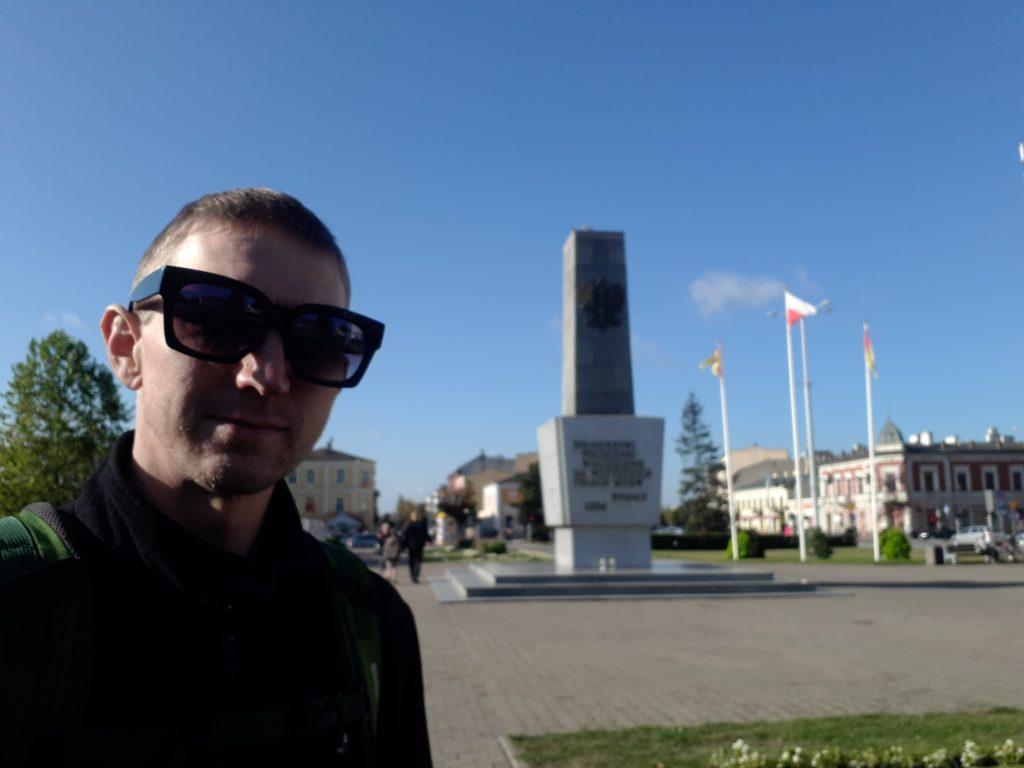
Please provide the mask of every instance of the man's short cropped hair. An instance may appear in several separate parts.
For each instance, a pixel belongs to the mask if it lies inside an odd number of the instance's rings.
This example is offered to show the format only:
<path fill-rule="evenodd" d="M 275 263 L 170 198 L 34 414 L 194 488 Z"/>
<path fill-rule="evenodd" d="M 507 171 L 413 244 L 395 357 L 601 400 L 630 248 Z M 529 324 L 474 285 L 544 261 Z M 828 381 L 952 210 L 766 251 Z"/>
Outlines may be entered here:
<path fill-rule="evenodd" d="M 306 245 L 336 257 L 347 297 L 351 295 L 350 281 L 344 257 L 332 233 L 320 219 L 293 196 L 267 188 L 245 188 L 207 194 L 184 206 L 175 217 L 156 237 L 141 258 L 132 284 L 133 288 L 149 273 L 169 262 L 172 254 L 188 236 L 202 225 L 215 222 L 272 228 L 288 235 Z"/>

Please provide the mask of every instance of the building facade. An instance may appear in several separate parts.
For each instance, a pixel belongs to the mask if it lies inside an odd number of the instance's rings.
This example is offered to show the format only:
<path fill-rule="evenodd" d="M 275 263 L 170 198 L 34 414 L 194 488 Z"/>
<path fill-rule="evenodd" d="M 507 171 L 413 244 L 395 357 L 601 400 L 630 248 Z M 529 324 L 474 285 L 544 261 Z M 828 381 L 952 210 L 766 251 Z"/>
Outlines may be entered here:
<path fill-rule="evenodd" d="M 520 483 L 514 479 L 509 478 L 504 480 L 492 482 L 484 486 L 482 505 L 478 512 L 478 525 L 492 532 L 499 533 L 509 528 L 518 530 L 518 506 L 521 501 L 521 494 Z"/>
<path fill-rule="evenodd" d="M 376 502 L 376 466 L 374 461 L 333 449 L 329 440 L 327 446 L 313 451 L 286 479 L 301 516 L 329 520 L 342 513 L 359 519 L 369 528 L 373 527 Z"/>
<path fill-rule="evenodd" d="M 1009 531 L 1020 529 L 1020 512 L 1024 507 L 1024 445 L 992 428 L 988 430 L 985 441 L 962 441 L 954 435 L 937 442 L 929 431 L 904 438 L 897 426 L 888 420 L 878 434 L 874 478 L 879 529 L 895 525 L 908 534 L 945 529 L 957 530 L 970 525 L 985 524 Z M 867 448 L 857 445 L 819 467 L 820 508 L 826 528 L 834 530 L 854 527 L 863 537 L 871 534 L 870 495 L 871 476 Z"/>

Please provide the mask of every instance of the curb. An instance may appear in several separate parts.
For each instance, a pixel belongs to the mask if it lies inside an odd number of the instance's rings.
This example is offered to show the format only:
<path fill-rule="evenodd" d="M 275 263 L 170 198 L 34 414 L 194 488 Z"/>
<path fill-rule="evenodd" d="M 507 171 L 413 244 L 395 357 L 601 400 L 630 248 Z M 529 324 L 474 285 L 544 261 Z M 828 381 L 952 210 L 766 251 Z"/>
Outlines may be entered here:
<path fill-rule="evenodd" d="M 499 744 L 509 764 L 510 768 L 527 768 L 527 766 L 519 761 L 517 754 L 513 746 L 506 736 L 499 736 L 498 739 Z"/>

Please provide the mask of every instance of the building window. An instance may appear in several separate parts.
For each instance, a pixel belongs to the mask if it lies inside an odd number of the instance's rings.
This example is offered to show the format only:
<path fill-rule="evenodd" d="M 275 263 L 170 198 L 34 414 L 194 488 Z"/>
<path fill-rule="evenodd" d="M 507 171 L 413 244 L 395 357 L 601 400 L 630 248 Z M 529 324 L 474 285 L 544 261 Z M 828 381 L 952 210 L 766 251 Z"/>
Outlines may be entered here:
<path fill-rule="evenodd" d="M 362 487 L 369 487 L 370 479 L 370 473 L 364 470 L 362 473 Z"/>
<path fill-rule="evenodd" d="M 315 478 L 315 470 L 309 469 L 306 473 L 306 482 L 309 484 L 315 484 L 316 479 Z"/>
<path fill-rule="evenodd" d="M 970 490 L 970 479 L 968 470 L 964 468 L 958 468 L 955 475 L 956 479 L 956 489 L 962 492 L 966 492 Z"/>
<path fill-rule="evenodd" d="M 857 477 L 857 494 L 864 494 L 864 480 L 863 476 L 859 475 Z"/>
<path fill-rule="evenodd" d="M 886 473 L 883 477 L 883 482 L 884 488 L 887 493 L 896 493 L 897 479 L 895 474 L 891 473 Z"/>
<path fill-rule="evenodd" d="M 335 511 L 339 513 L 344 513 L 345 509 L 344 499 L 340 497 L 336 499 Z"/>
<path fill-rule="evenodd" d="M 926 492 L 933 492 L 936 490 L 935 473 L 931 470 L 922 470 L 922 478 L 923 490 Z"/>
<path fill-rule="evenodd" d="M 288 476 L 288 482 L 292 484 L 296 483 L 297 481 L 297 472 L 293 470 Z"/>
<path fill-rule="evenodd" d="M 1017 491 L 1024 490 L 1024 470 L 1018 469 L 1013 469 L 1011 473 L 1011 484 L 1012 490 Z"/>
<path fill-rule="evenodd" d="M 996 473 L 995 468 L 985 468 L 983 471 L 983 484 L 985 490 L 997 490 Z"/>
<path fill-rule="evenodd" d="M 345 480 L 345 469 L 338 469 L 336 475 L 336 480 L 337 484 L 344 484 Z"/>
<path fill-rule="evenodd" d="M 307 497 L 305 503 L 305 511 L 308 513 L 315 513 L 315 499 L 312 497 Z"/>

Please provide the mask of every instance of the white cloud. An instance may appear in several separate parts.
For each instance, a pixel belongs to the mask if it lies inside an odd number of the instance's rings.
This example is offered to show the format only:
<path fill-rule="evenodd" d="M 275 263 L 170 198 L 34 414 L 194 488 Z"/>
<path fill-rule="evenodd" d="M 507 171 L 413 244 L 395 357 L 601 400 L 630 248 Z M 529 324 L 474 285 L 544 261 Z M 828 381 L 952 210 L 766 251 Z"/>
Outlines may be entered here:
<path fill-rule="evenodd" d="M 774 301 L 781 305 L 784 287 L 781 281 L 771 278 L 752 278 L 729 272 L 708 272 L 690 284 L 690 293 L 702 316 L 708 317 L 738 308 L 757 308 Z"/>
<path fill-rule="evenodd" d="M 74 313 L 67 310 L 58 310 L 45 313 L 42 319 L 44 326 L 51 327 L 58 327 L 78 331 L 84 330 L 84 325 L 80 318 Z"/>

